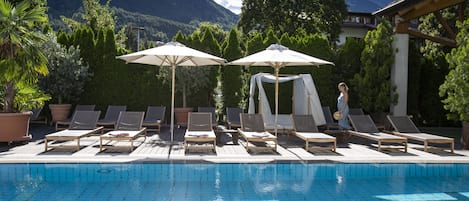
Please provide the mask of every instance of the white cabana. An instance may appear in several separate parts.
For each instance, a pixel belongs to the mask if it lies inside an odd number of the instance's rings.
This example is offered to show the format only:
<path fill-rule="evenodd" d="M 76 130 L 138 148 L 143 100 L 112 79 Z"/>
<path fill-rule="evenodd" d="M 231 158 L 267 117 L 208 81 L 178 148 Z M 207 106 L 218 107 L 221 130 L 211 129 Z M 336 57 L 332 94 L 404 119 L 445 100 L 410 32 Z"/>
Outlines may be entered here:
<path fill-rule="evenodd" d="M 293 81 L 292 113 L 298 115 L 306 115 L 311 114 L 313 117 L 316 125 L 324 125 L 326 123 L 319 97 L 313 80 L 310 74 L 302 74 L 298 75 L 284 76 L 279 77 L 279 83 Z M 265 126 L 268 129 L 274 129 L 275 118 L 271 111 L 268 99 L 262 84 L 263 82 L 270 83 L 275 83 L 276 79 L 274 75 L 267 73 L 259 73 L 251 76 L 250 88 L 250 92 L 248 113 L 255 113 L 255 107 L 254 96 L 257 87 L 258 89 L 259 113 L 261 113 L 263 117 Z M 289 130 L 293 130 L 293 125 L 292 120 L 289 114 L 283 114 L 278 116 L 278 123 L 277 127 L 280 129 Z"/>

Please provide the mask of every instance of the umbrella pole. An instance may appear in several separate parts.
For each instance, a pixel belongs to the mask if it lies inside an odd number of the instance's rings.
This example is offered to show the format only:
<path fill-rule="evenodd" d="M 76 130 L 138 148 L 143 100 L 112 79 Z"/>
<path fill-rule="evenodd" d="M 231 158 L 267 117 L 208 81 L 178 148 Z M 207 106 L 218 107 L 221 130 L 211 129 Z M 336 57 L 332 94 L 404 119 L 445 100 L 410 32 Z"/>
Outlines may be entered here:
<path fill-rule="evenodd" d="M 174 129 L 174 102 L 175 96 L 174 92 L 175 88 L 175 69 L 176 67 L 174 63 L 172 66 L 172 74 L 171 93 L 172 91 L 171 100 L 171 123 L 170 127 L 171 133 L 171 143 L 173 143 Z"/>
<path fill-rule="evenodd" d="M 279 74 L 280 67 L 276 66 L 278 67 L 275 67 L 275 75 L 276 79 L 275 88 L 275 122 L 274 126 L 275 136 L 277 136 L 277 132 L 278 118 L 278 96 Z"/>

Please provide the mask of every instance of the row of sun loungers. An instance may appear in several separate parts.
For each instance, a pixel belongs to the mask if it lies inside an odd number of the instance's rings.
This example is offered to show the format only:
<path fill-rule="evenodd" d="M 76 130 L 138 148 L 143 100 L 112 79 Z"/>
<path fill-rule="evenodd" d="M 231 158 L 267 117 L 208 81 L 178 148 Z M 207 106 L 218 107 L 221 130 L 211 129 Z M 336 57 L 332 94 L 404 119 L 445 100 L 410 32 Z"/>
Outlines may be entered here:
<path fill-rule="evenodd" d="M 97 126 L 100 111 L 75 111 L 68 128 L 51 134 L 45 135 L 44 143 L 45 145 L 45 151 L 47 151 L 51 148 L 64 148 L 71 147 L 80 150 L 80 140 L 85 137 L 102 132 L 103 127 Z M 106 133 L 102 135 L 98 134 L 100 138 L 100 150 L 117 147 L 109 145 L 113 142 L 125 141 L 130 142 L 130 146 L 124 146 L 131 151 L 134 149 L 133 142 L 134 140 L 141 137 L 146 138 L 146 128 L 142 127 L 144 114 L 143 112 L 120 112 L 118 118 L 115 130 Z M 60 141 L 76 141 L 76 145 L 58 143 Z"/>
<path fill-rule="evenodd" d="M 430 144 L 449 144 L 449 148 L 437 148 L 441 149 L 448 149 L 454 152 L 454 139 L 430 134 L 421 133 L 408 117 L 387 117 L 395 131 L 380 132 L 369 115 L 360 115 L 349 115 L 354 131 L 346 131 L 354 136 L 377 142 L 377 150 L 399 149 L 407 152 L 408 139 L 424 142 L 424 151 L 429 151 Z M 228 129 L 238 128 L 237 131 L 244 141 L 242 145 L 249 151 L 276 151 L 278 144 L 277 136 L 271 134 L 264 126 L 264 122 L 261 114 L 244 114 L 240 108 L 228 108 L 227 114 Z M 199 112 L 190 113 L 188 127 L 184 137 L 184 147 L 186 151 L 194 149 L 208 149 L 216 151 L 216 137 L 214 129 L 217 125 L 214 108 L 199 108 Z M 125 108 L 114 107 L 119 111 L 117 122 L 114 126 L 114 130 L 100 136 L 100 150 L 115 147 L 110 142 L 130 141 L 129 151 L 134 150 L 133 141 L 138 138 L 145 137 L 147 130 L 144 126 L 145 118 L 145 112 L 125 112 Z M 88 136 L 103 130 L 103 124 L 99 125 L 99 111 L 76 110 L 70 123 L 68 129 L 52 134 L 46 135 L 45 140 L 46 151 L 55 145 L 47 143 L 51 141 L 61 141 L 76 140 L 77 144 L 73 146 L 80 150 L 80 138 Z M 325 149 L 336 151 L 337 142 L 335 137 L 319 132 L 311 115 L 291 115 L 293 123 L 293 134 L 305 142 L 305 150 L 310 151 L 317 149 Z M 147 111 L 157 113 L 155 109 L 164 114 L 164 108 L 158 107 L 149 108 Z M 310 146 L 310 143 L 321 144 L 321 146 Z M 115 113 L 108 110 L 109 114 Z"/>
<path fill-rule="evenodd" d="M 161 126 L 164 120 L 166 107 L 162 106 L 148 106 L 143 121 L 143 127 L 147 127 L 147 130 L 150 131 L 160 132 Z M 119 117 L 120 112 L 126 111 L 127 107 L 122 105 L 111 105 L 107 107 L 107 109 L 104 118 L 98 120 L 97 125 L 103 127 L 102 131 L 114 130 L 116 124 Z M 71 118 L 60 121 L 55 122 L 55 129 L 56 131 L 65 129 L 69 126 L 71 122 Z M 72 118 L 77 111 L 94 111 L 96 105 L 77 105 L 74 112 L 72 115 Z"/>

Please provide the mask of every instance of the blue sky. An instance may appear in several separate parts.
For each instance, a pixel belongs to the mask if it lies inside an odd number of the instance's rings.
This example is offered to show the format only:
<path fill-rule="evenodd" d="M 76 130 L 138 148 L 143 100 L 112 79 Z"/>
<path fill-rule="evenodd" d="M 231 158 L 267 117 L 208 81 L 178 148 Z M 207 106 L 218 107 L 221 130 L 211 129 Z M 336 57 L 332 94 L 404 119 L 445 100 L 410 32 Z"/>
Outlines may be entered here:
<path fill-rule="evenodd" d="M 239 15 L 241 11 L 242 1 L 243 0 L 213 0 L 217 3 L 230 10 L 234 13 Z"/>

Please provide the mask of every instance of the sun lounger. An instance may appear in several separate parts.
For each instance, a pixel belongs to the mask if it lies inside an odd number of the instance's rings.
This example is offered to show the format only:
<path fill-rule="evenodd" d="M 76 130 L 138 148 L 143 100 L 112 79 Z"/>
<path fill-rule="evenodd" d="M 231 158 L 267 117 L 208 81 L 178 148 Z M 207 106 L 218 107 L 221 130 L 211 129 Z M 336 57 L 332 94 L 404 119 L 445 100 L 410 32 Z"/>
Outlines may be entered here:
<path fill-rule="evenodd" d="M 45 135 L 45 142 L 44 140 L 45 147 L 45 151 L 48 151 L 49 148 L 66 147 L 75 147 L 78 151 L 80 148 L 80 138 L 87 137 L 92 134 L 99 132 L 103 127 L 96 127 L 97 122 L 99 117 L 100 111 L 76 111 L 73 117 L 68 129 L 56 132 L 51 134 Z M 77 145 L 54 145 L 48 143 L 54 141 L 77 141 Z"/>
<path fill-rule="evenodd" d="M 439 149 L 443 150 L 448 149 L 454 154 L 454 139 L 446 137 L 425 133 L 420 132 L 420 131 L 408 116 L 392 116 L 388 115 L 387 118 L 391 124 L 394 129 L 391 133 L 395 135 L 422 142 L 424 143 L 424 152 L 428 152 L 430 143 L 437 144 L 449 144 L 449 148 L 437 147 L 430 147 L 434 149 Z"/>
<path fill-rule="evenodd" d="M 337 122 L 335 122 L 332 116 L 331 110 L 330 110 L 329 106 L 323 106 L 322 108 L 323 112 L 326 122 L 325 129 L 327 130 L 334 129 L 338 129 L 339 127 Z"/>
<path fill-rule="evenodd" d="M 378 129 L 379 130 L 384 130 L 385 128 L 384 122 L 383 124 L 382 122 L 384 119 L 384 115 L 382 118 L 378 119 L 376 119 L 378 117 L 374 116 L 372 119 L 374 123 Z M 365 113 L 362 108 L 350 108 L 349 111 L 349 115 L 365 115 Z M 378 124 L 377 120 L 381 120 L 380 121 Z M 375 119 L 373 119 L 374 117 Z"/>
<path fill-rule="evenodd" d="M 214 107 L 198 107 L 198 112 L 207 112 L 213 114 L 211 115 L 212 121 L 212 126 L 216 127 L 218 123 L 217 120 L 216 112 L 216 108 Z"/>
<path fill-rule="evenodd" d="M 249 114 L 243 113 L 240 114 L 241 126 L 238 130 L 241 136 L 245 141 L 244 145 L 247 151 L 254 150 L 271 150 L 276 151 L 278 142 L 277 137 L 266 131 L 264 127 L 264 122 L 260 114 Z M 266 146 L 254 146 L 254 143 L 264 143 Z"/>
<path fill-rule="evenodd" d="M 30 118 L 30 123 L 36 123 L 47 124 L 47 118 L 41 115 L 41 114 L 43 107 L 39 107 L 41 108 L 36 108 L 32 109 L 32 114 Z"/>
<path fill-rule="evenodd" d="M 56 131 L 65 129 L 70 125 L 71 119 L 72 118 L 67 118 L 67 119 L 59 121 L 58 120 L 55 124 L 55 129 Z M 77 111 L 93 111 L 95 109 L 95 105 L 76 105 L 74 112 L 72 115 L 73 118 L 73 114 Z"/>
<path fill-rule="evenodd" d="M 165 111 L 166 107 L 162 106 L 148 106 L 147 109 L 144 120 L 143 121 L 143 127 L 147 127 L 147 131 L 154 131 L 160 133 L 162 123 L 164 123 L 165 115 Z"/>
<path fill-rule="evenodd" d="M 192 149 L 213 149 L 214 152 L 216 152 L 216 136 L 212 126 L 212 113 L 196 112 L 190 112 L 188 120 L 188 127 L 185 133 L 184 138 L 184 147 L 186 151 Z M 206 143 L 213 143 L 213 146 L 205 146 Z"/>
<path fill-rule="evenodd" d="M 127 107 L 122 105 L 109 105 L 107 108 L 106 113 L 104 118 L 99 120 L 98 122 L 98 126 L 102 126 L 104 127 L 103 131 L 110 130 L 114 130 L 115 126 L 119 116 L 120 112 L 125 111 Z"/>
<path fill-rule="evenodd" d="M 365 114 L 362 108 L 349 108 L 349 115 L 365 115 Z"/>
<path fill-rule="evenodd" d="M 144 116 L 144 112 L 130 112 L 122 111 L 119 115 L 115 129 L 115 130 L 106 133 L 100 136 L 100 151 L 111 148 L 129 148 L 130 153 L 134 148 L 134 140 L 138 139 L 138 138 L 142 137 L 146 140 L 146 128 L 142 127 Z M 129 145 L 120 146 L 116 144 L 111 144 L 114 142 L 118 143 L 121 142 L 129 142 Z"/>
<path fill-rule="evenodd" d="M 243 113 L 243 109 L 240 108 L 228 107 L 227 106 L 226 111 L 227 115 L 226 118 L 228 129 L 237 128 L 241 127 L 240 116 L 241 113 Z"/>
<path fill-rule="evenodd" d="M 369 115 L 348 115 L 354 129 L 354 131 L 348 131 L 354 136 L 356 136 L 378 142 L 378 151 L 381 151 L 383 149 L 403 149 L 407 153 L 407 138 L 381 132 L 376 127 L 374 123 Z M 384 143 L 399 144 L 399 147 L 390 147 L 392 146 L 382 147 L 383 142 Z"/>
<path fill-rule="evenodd" d="M 295 135 L 299 138 L 305 141 L 305 149 L 308 151 L 315 149 L 326 149 L 331 150 L 335 152 L 336 150 L 336 138 L 332 136 L 319 132 L 315 124 L 314 119 L 311 115 L 292 115 L 292 117 L 295 129 Z M 324 143 L 333 144 L 330 146 L 325 146 L 327 147 L 319 146 L 310 148 L 309 144 L 310 142 L 317 143 Z"/>
<path fill-rule="evenodd" d="M 293 124 L 293 120 L 291 114 L 278 114 L 277 117 L 277 133 L 288 134 L 286 135 L 293 133 L 294 128 Z M 265 118 L 264 121 L 264 126 L 265 130 L 274 133 L 275 131 L 275 115 L 272 115 L 272 122 L 265 121 Z"/>

